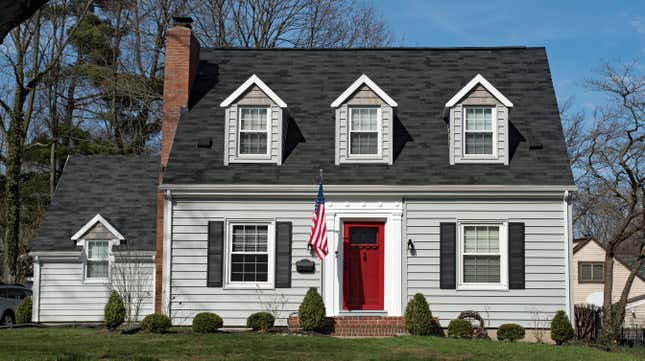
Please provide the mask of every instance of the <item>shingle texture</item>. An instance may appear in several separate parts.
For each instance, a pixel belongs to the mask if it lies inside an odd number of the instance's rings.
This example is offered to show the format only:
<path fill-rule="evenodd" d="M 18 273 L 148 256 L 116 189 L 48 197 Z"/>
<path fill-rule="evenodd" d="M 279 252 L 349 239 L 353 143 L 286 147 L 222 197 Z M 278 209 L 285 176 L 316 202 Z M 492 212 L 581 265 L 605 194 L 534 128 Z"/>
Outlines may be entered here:
<path fill-rule="evenodd" d="M 451 184 L 532 185 L 572 185 L 573 181 L 566 152 L 557 105 L 545 48 L 514 48 L 303 50 L 286 50 L 202 49 L 199 72 L 190 101 L 189 111 L 182 116 L 164 178 L 166 184 L 310 184 L 315 182 L 321 167 L 324 171 L 326 184 L 417 185 Z M 514 103 L 510 116 L 511 157 L 509 166 L 495 164 L 468 164 L 450 165 L 448 130 L 443 105 L 479 72 Z M 267 164 L 232 164 L 224 167 L 224 111 L 218 104 L 255 73 L 287 103 L 291 120 L 288 131 L 283 165 Z M 395 121 L 395 159 L 393 165 L 373 164 L 356 164 L 334 165 L 335 114 L 330 104 L 364 72 L 399 104 Z M 197 143 L 206 137 L 213 140 L 213 148 L 198 148 Z"/>
<path fill-rule="evenodd" d="M 159 156 L 141 155 L 139 156 L 72 156 L 68 159 L 54 196 L 40 228 L 39 234 L 32 244 L 32 251 L 67 251 L 80 250 L 70 238 L 97 214 L 100 214 L 125 237 L 125 245 L 132 250 L 155 250 L 156 202 L 156 190 L 159 173 Z"/>

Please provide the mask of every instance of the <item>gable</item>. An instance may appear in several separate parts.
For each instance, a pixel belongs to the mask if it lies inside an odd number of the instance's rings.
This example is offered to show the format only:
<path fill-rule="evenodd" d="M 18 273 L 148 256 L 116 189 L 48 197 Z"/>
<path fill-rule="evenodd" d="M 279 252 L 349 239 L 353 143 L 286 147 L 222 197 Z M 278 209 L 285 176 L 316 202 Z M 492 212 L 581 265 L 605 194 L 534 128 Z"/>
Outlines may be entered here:
<path fill-rule="evenodd" d="M 256 85 L 253 85 L 235 101 L 236 104 L 241 105 L 268 105 L 266 106 L 276 105 L 274 101 Z"/>
<path fill-rule="evenodd" d="M 90 228 L 86 233 L 82 234 L 79 238 L 89 240 L 106 240 L 115 238 L 115 235 L 109 230 L 100 222 Z"/>
<path fill-rule="evenodd" d="M 346 102 L 349 105 L 381 105 L 386 104 L 384 100 L 379 97 L 375 92 L 366 85 L 363 85 L 351 95 Z"/>
<path fill-rule="evenodd" d="M 502 105 L 502 103 L 496 98 L 483 86 L 479 84 L 472 90 L 461 99 L 460 102 L 463 105 Z"/>

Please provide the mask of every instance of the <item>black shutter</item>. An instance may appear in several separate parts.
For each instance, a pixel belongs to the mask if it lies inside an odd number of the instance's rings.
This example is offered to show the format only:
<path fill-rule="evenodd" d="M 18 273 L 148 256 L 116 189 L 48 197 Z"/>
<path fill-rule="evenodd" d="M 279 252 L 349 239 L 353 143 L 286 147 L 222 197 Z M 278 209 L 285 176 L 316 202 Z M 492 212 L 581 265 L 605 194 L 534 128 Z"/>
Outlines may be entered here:
<path fill-rule="evenodd" d="M 291 288 L 291 259 L 292 237 L 292 222 L 276 222 L 275 262 L 275 288 Z"/>
<path fill-rule="evenodd" d="M 508 237 L 509 243 L 508 248 L 509 246 L 509 289 L 525 289 L 525 223 L 509 223 L 509 232 Z"/>
<path fill-rule="evenodd" d="M 456 223 L 440 223 L 440 289 L 456 289 Z"/>
<path fill-rule="evenodd" d="M 210 221 L 208 224 L 208 237 L 207 282 L 207 287 L 222 287 L 223 283 L 223 274 L 224 226 L 224 221 Z"/>

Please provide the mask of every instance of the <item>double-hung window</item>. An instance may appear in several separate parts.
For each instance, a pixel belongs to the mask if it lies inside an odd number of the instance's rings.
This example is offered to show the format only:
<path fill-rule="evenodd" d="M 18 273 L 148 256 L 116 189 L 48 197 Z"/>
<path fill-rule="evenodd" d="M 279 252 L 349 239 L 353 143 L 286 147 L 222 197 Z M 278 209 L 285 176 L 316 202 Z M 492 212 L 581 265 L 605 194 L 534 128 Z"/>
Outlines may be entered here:
<path fill-rule="evenodd" d="M 253 157 L 262 156 L 269 156 L 270 132 L 269 108 L 265 107 L 245 107 L 239 107 L 239 131 L 238 152 L 240 157 L 249 156 Z"/>
<path fill-rule="evenodd" d="M 600 262 L 579 262 L 578 275 L 580 283 L 604 283 L 604 263 Z"/>
<path fill-rule="evenodd" d="M 85 245 L 86 257 L 86 280 L 98 280 L 107 279 L 109 276 L 109 241 L 105 240 L 87 240 Z"/>
<path fill-rule="evenodd" d="M 484 224 L 467 223 L 461 225 L 460 233 L 459 256 L 461 278 L 460 279 L 460 284 L 462 288 L 495 288 L 493 289 L 505 288 L 507 284 L 507 262 L 506 258 L 507 250 L 506 238 L 504 232 L 505 228 L 503 224 Z"/>
<path fill-rule="evenodd" d="M 349 157 L 374 157 L 379 156 L 380 152 L 381 137 L 380 116 L 380 107 L 352 107 L 350 110 L 349 135 Z"/>
<path fill-rule="evenodd" d="M 494 122 L 495 110 L 493 107 L 464 107 L 465 117 L 464 138 L 465 146 L 465 157 L 495 157 L 494 141 L 495 139 L 494 133 L 495 121 Z"/>
<path fill-rule="evenodd" d="M 272 266 L 273 258 L 271 253 L 273 238 L 270 232 L 270 225 L 266 223 L 262 224 L 244 223 L 230 224 L 229 231 L 230 234 L 228 247 L 229 251 L 229 284 L 244 285 L 261 285 L 270 286 L 273 280 L 272 273 Z"/>

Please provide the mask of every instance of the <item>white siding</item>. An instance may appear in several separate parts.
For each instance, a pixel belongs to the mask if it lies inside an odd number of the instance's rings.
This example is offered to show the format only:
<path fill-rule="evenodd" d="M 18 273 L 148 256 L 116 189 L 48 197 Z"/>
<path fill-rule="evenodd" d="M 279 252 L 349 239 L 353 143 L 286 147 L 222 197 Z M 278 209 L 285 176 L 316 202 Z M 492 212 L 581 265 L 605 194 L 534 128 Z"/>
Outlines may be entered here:
<path fill-rule="evenodd" d="M 207 311 L 219 314 L 224 320 L 225 325 L 234 326 L 245 325 L 247 317 L 253 313 L 277 307 L 280 311 L 277 324 L 286 324 L 286 318 L 297 309 L 309 287 L 320 287 L 320 264 L 306 248 L 311 224 L 312 200 L 299 200 L 265 201 L 259 200 L 237 201 L 206 201 L 174 200 L 173 205 L 171 288 L 171 314 L 174 324 L 190 324 L 195 313 Z M 207 230 L 209 221 L 225 219 L 270 219 L 280 221 L 293 222 L 292 258 L 292 288 L 264 289 L 232 289 L 207 287 Z M 304 258 L 316 261 L 316 274 L 301 274 L 295 271 L 295 262 Z"/>
<path fill-rule="evenodd" d="M 40 322 L 103 322 L 103 310 L 110 294 L 110 286 L 106 284 L 83 283 L 83 272 L 84 268 L 82 263 L 62 263 L 42 261 L 40 265 L 40 289 L 39 300 Z M 152 294 L 153 282 L 150 281 L 150 297 L 146 297 L 141 313 L 141 317 L 154 312 Z M 149 264 L 150 275 L 149 279 L 152 280 L 153 263 Z"/>
<path fill-rule="evenodd" d="M 416 255 L 407 254 L 407 295 L 410 299 L 417 292 L 424 294 L 435 317 L 439 317 L 444 327 L 462 311 L 471 310 L 479 312 L 487 321 L 488 326 L 496 327 L 503 323 L 512 322 L 532 327 L 532 312 L 538 311 L 550 317 L 556 310 L 566 310 L 565 237 L 563 203 L 561 199 L 555 199 L 551 201 L 539 200 L 488 200 L 456 199 L 452 200 L 407 200 L 407 234 L 404 240 L 413 239 L 416 249 Z M 439 288 L 439 267 L 440 261 L 439 246 L 439 226 L 441 222 L 455 222 L 459 220 L 489 220 L 487 219 L 514 222 L 524 222 L 526 226 L 526 289 L 498 291 L 452 290 Z"/>

